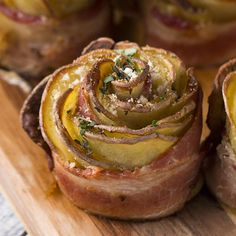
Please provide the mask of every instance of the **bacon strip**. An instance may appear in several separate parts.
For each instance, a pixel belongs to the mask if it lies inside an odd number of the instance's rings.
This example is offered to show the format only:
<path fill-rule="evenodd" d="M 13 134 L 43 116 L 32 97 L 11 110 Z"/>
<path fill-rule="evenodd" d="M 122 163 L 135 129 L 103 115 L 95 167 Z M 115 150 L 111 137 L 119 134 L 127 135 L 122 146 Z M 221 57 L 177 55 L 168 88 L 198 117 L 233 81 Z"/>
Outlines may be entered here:
<path fill-rule="evenodd" d="M 203 157 L 199 153 L 199 145 L 201 133 L 202 120 L 201 111 L 201 105 L 199 105 L 195 120 L 191 128 L 176 145 L 159 159 L 154 162 L 150 165 L 136 170 L 132 172 L 128 171 L 118 172 L 101 170 L 92 167 L 84 170 L 72 169 L 63 163 L 57 155 L 53 155 L 55 163 L 54 173 L 61 189 L 68 198 L 76 205 L 93 213 L 115 218 L 130 219 L 148 219 L 164 217 L 173 213 L 182 208 L 191 195 L 191 191 L 197 183 L 199 175 L 199 168 Z"/>

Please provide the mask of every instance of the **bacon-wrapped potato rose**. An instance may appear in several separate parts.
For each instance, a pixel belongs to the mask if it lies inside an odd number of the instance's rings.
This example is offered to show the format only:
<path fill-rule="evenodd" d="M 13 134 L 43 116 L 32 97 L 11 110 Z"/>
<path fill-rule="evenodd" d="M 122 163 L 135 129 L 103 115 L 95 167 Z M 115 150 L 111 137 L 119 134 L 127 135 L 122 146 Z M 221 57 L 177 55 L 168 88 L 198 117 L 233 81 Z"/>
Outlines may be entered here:
<path fill-rule="evenodd" d="M 108 4 L 105 0 L 84 0 L 80 1 L 74 0 L 70 1 L 34 0 L 30 1 L 18 0 L 0 0 L 0 66 L 3 68 L 16 71 L 27 79 L 42 79 L 42 77 L 52 72 L 57 68 L 72 61 L 91 40 L 99 36 L 108 34 L 110 21 L 110 12 Z"/>
<path fill-rule="evenodd" d="M 201 159 L 199 152 L 199 146 L 202 124 L 201 107 L 202 101 L 201 90 L 191 70 L 186 70 L 179 58 L 170 52 L 150 47 L 140 47 L 136 44 L 127 41 L 115 43 L 110 38 L 102 38 L 93 42 L 83 51 L 83 55 L 71 64 L 58 70 L 43 81 L 35 89 L 27 100 L 22 111 L 22 119 L 23 127 L 35 142 L 44 145 L 38 129 L 51 149 L 54 165 L 53 172 L 63 193 L 76 205 L 93 213 L 111 217 L 126 219 L 146 219 L 166 216 L 182 208 L 185 202 L 190 199 L 197 184 Z M 40 128 L 37 129 L 38 115 L 40 120 Z M 40 106 L 39 115 L 37 112 Z"/>
<path fill-rule="evenodd" d="M 236 52 L 235 42 L 236 40 L 236 1 L 220 0 L 152 0 L 150 1 L 143 1 L 143 6 L 147 32 L 146 42 L 151 45 L 160 47 L 171 50 L 183 59 L 187 64 L 201 66 L 213 65 L 222 63 L 235 56 Z"/>
<path fill-rule="evenodd" d="M 216 77 L 213 91 L 209 99 L 209 106 L 208 123 L 211 133 L 207 141 L 207 145 L 210 142 L 212 147 L 208 156 L 205 168 L 206 179 L 208 185 L 211 190 L 220 201 L 231 207 L 236 208 L 236 131 L 236 83 L 236 59 L 233 59 L 221 67 Z"/>

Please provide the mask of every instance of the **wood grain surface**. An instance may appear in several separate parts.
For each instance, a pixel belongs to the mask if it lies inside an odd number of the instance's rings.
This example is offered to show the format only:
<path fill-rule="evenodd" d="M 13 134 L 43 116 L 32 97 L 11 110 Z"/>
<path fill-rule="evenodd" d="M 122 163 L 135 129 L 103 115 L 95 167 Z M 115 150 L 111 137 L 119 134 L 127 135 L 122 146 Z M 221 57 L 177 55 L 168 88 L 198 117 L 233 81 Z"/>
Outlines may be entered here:
<path fill-rule="evenodd" d="M 0 105 L 1 109 L 0 122 L 0 182 L 1 188 L 5 195 L 12 205 L 30 235 L 39 236 L 49 235 L 51 236 L 64 235 L 108 236 L 119 235 L 123 236 L 130 235 L 141 236 L 152 235 L 165 236 L 180 235 L 227 236 L 236 235 L 236 218 L 234 213 L 228 209 L 223 210 L 204 187 L 199 195 L 186 205 L 184 209 L 175 215 L 157 221 L 139 222 L 129 222 L 112 220 L 90 215 L 74 206 L 64 197 L 58 188 L 51 173 L 49 172 L 44 152 L 31 141 L 22 130 L 19 123 L 19 111 L 25 97 L 25 94 L 15 87 L 11 87 L 4 82 L 0 82 Z M 212 78 L 215 72 L 200 73 L 201 82 L 204 88 L 204 115 L 207 112 L 206 99 L 211 90 Z M 204 137 L 208 131 L 204 128 Z"/>

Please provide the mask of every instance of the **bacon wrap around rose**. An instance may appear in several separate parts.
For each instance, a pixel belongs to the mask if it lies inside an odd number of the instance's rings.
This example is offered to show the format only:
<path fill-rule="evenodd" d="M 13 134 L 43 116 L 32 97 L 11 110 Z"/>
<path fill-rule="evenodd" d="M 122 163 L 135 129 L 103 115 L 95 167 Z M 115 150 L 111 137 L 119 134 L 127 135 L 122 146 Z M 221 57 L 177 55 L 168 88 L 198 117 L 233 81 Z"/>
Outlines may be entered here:
<path fill-rule="evenodd" d="M 219 200 L 231 207 L 236 208 L 236 131 L 236 63 L 236 59 L 233 59 L 225 64 L 220 68 L 215 80 L 213 92 L 209 98 L 209 104 L 208 125 L 211 130 L 211 133 L 207 141 L 208 146 L 212 146 L 209 152 L 205 167 L 205 173 L 208 186 Z"/>
<path fill-rule="evenodd" d="M 15 71 L 23 76 L 31 82 L 34 79 L 39 80 L 53 71 L 57 68 L 70 62 L 77 57 L 88 42 L 100 36 L 109 34 L 110 23 L 110 9 L 106 0 L 72 1 L 62 1 L 59 3 L 54 3 L 55 1 L 48 0 L 26 1 L 21 0 L 15 1 L 4 0 L 0 2 L 0 67 L 6 69 Z M 64 7 L 64 2 L 68 3 Z"/>
<path fill-rule="evenodd" d="M 220 0 L 173 0 L 169 1 L 161 0 L 153 0 L 149 1 L 142 1 L 142 7 L 146 25 L 146 43 L 153 46 L 165 48 L 174 52 L 183 59 L 183 61 L 189 65 L 203 66 L 203 67 L 221 64 L 230 59 L 236 55 L 236 49 L 235 45 L 236 37 L 236 1 Z"/>
<path fill-rule="evenodd" d="M 34 141 L 42 146 L 44 139 L 51 149 L 54 166 L 53 172 L 63 193 L 75 204 L 81 208 L 93 213 L 116 218 L 127 219 L 145 219 L 161 217 L 171 214 L 182 208 L 187 200 L 191 198 L 197 191 L 200 164 L 202 159 L 199 153 L 199 147 L 202 125 L 202 117 L 201 113 L 202 99 L 201 90 L 190 69 L 186 70 L 179 58 L 170 52 L 150 47 L 140 47 L 136 44 L 126 41 L 116 43 L 110 38 L 100 38 L 86 47 L 82 56 L 71 64 L 58 70 L 43 81 L 34 90 L 26 102 L 22 110 L 22 123 L 24 128 Z M 37 127 L 38 115 L 40 120 L 40 128 Z M 43 140 L 39 135 L 41 129 Z M 40 107 L 40 113 L 36 112 Z"/>

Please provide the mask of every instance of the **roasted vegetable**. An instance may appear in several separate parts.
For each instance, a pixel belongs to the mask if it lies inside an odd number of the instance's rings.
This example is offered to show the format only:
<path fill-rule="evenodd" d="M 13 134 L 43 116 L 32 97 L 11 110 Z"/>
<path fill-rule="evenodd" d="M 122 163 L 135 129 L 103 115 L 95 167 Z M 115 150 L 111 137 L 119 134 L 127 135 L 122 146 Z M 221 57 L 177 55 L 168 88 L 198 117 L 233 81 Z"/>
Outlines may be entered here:
<path fill-rule="evenodd" d="M 42 137 L 36 132 L 32 132 L 35 128 L 35 122 L 25 122 L 30 116 L 32 121 L 38 120 L 38 114 L 29 109 L 43 90 L 39 116 L 42 135 L 51 150 L 55 165 L 54 172 L 63 191 L 79 206 L 92 212 L 114 217 L 125 218 L 150 218 L 163 216 L 172 213 L 181 208 L 190 196 L 198 179 L 199 168 L 202 159 L 199 153 L 199 145 L 201 133 L 201 90 L 191 70 L 186 70 L 179 58 L 170 52 L 150 47 L 140 47 L 136 44 L 127 41 L 116 43 L 108 38 L 102 38 L 92 42 L 83 52 L 84 55 L 77 59 L 73 64 L 63 67 L 50 76 L 37 87 L 26 102 L 22 112 L 22 120 L 23 126 L 33 140 L 42 146 Z M 82 181 L 95 190 L 87 190 L 81 185 Z M 136 205 L 144 202 L 145 208 L 138 209 Z M 168 185 L 166 193 L 163 187 L 164 183 Z M 86 193 L 87 199 L 84 198 L 82 192 Z M 123 196 L 127 200 L 122 200 L 119 196 Z M 76 194 L 71 196 L 73 190 Z M 127 204 L 126 208 L 121 206 Z"/>

